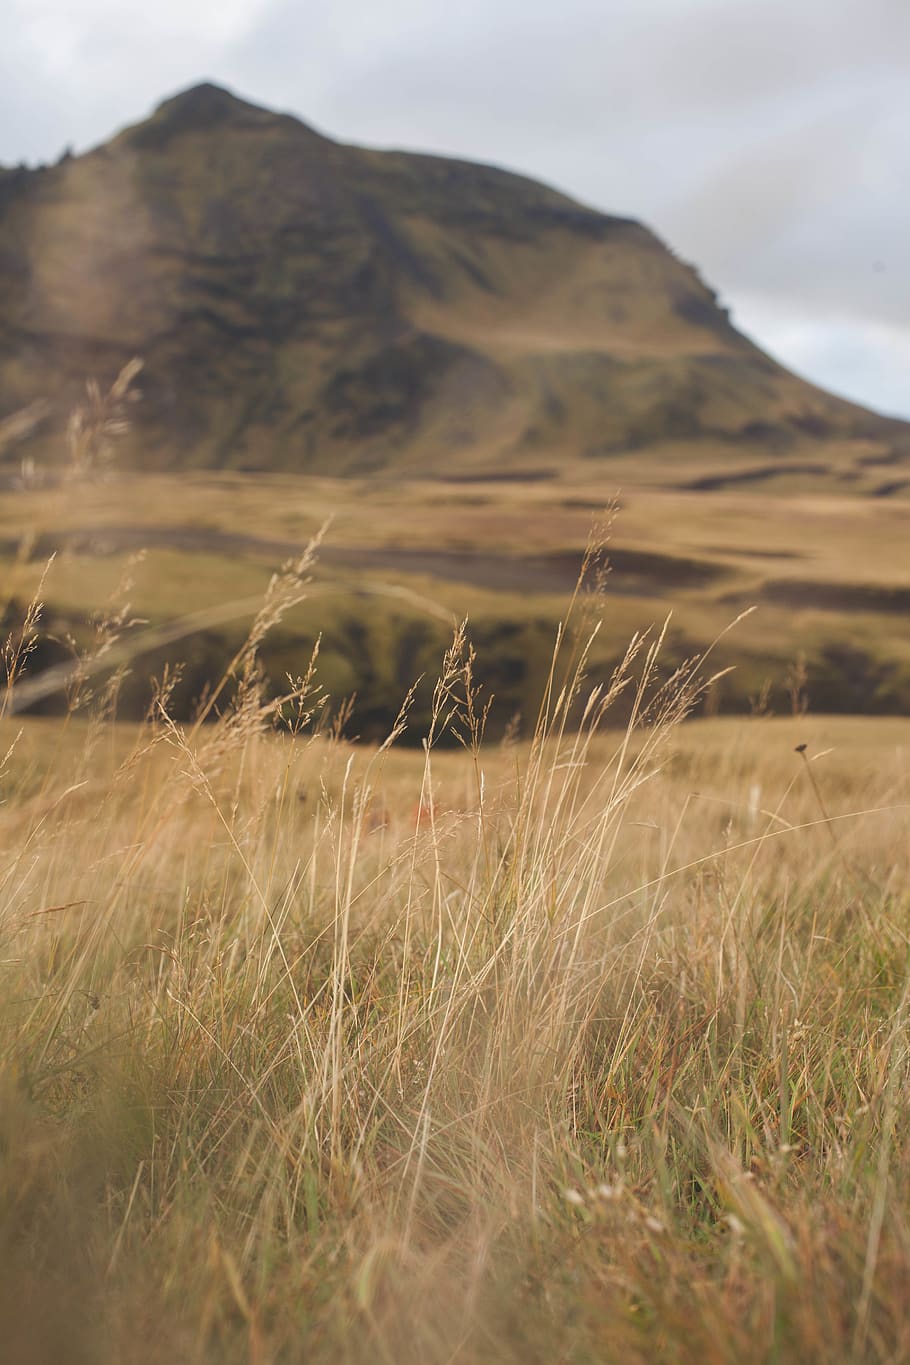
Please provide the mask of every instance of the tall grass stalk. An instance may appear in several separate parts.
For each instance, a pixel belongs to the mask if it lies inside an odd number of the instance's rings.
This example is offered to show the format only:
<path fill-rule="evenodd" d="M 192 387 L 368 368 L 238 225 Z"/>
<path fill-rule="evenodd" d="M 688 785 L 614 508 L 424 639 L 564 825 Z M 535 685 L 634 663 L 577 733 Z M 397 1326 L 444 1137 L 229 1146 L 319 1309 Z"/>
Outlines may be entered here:
<path fill-rule="evenodd" d="M 323 727 L 312 662 L 278 700 L 266 694 L 257 658 L 265 633 L 302 591 L 313 550 L 275 579 L 247 642 L 188 728 L 170 718 L 166 676 L 144 727 L 118 727 L 104 708 L 109 743 L 81 752 L 88 725 L 20 724 L 56 748 L 53 762 L 16 744 L 12 719 L 0 713 L 0 973 L 0 1336 L 12 1361 L 554 1361 L 900 1360 L 910 1356 L 905 1304 L 910 1282 L 907 1003 L 910 981 L 906 775 L 815 765 L 808 784 L 777 722 L 750 721 L 739 748 L 697 748 L 681 725 L 712 680 L 705 656 L 663 677 L 660 635 L 636 637 L 612 679 L 586 676 L 597 623 L 582 592 L 558 638 L 535 732 L 527 743 L 491 746 L 466 625 L 443 660 L 422 752 L 399 750 L 408 701 L 385 746 L 357 749 Z M 16 689 L 38 610 L 7 651 L 8 695 Z M 757 809 L 754 785 L 776 793 Z M 629 723 L 610 728 L 620 704 Z"/>

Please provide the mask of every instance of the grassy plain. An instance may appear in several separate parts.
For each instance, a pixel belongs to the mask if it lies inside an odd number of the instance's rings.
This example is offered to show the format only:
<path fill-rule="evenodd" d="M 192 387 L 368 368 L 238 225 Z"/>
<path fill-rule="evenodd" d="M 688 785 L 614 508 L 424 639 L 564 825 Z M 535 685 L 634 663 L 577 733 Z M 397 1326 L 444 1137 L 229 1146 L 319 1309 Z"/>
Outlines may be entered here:
<path fill-rule="evenodd" d="M 183 647 L 189 674 L 179 701 L 187 715 L 193 697 L 239 643 L 270 573 L 331 518 L 307 604 L 286 619 L 265 660 L 280 681 L 322 633 L 322 673 L 333 695 L 360 694 L 351 732 L 379 738 L 393 718 L 400 694 L 420 672 L 431 675 L 455 620 L 471 617 L 485 679 L 498 698 L 491 725 L 500 731 L 518 711 L 529 726 L 546 673 L 552 631 L 576 577 L 590 528 L 616 493 L 620 502 L 609 539 L 608 608 L 593 658 L 604 675 L 616 664 L 632 631 L 673 614 L 665 656 L 675 662 L 714 639 L 745 607 L 759 608 L 720 649 L 724 663 L 737 665 L 710 705 L 747 713 L 767 686 L 772 710 L 790 709 L 784 680 L 802 653 L 814 709 L 897 714 L 910 708 L 910 641 L 898 627 L 910 604 L 910 497 L 875 497 L 869 480 L 882 477 L 856 451 L 849 484 L 833 464 L 827 477 L 786 475 L 758 483 L 692 489 L 692 463 L 640 457 L 636 474 L 611 467 L 609 484 L 580 461 L 539 477 L 449 482 L 433 479 L 352 481 L 259 474 L 128 475 L 9 491 L 0 504 L 0 576 L 9 598 L 27 602 L 52 549 L 60 553 L 45 588 L 52 633 L 87 643 L 86 619 L 127 577 L 133 614 L 150 624 L 151 634 L 132 633 L 144 653 L 134 688 L 123 695 L 127 713 L 141 713 L 149 696 L 140 678 L 161 668 L 165 655 L 154 634 L 197 612 L 223 611 L 226 619 L 193 632 L 194 642 Z M 417 697 L 422 723 L 429 719 L 429 687 Z"/>
<path fill-rule="evenodd" d="M 589 620 L 567 630 L 531 741 L 482 741 L 469 650 L 459 639 L 443 661 L 424 750 L 358 745 L 310 731 L 305 692 L 278 734 L 248 650 L 212 724 L 196 728 L 169 720 L 165 698 L 145 726 L 110 723 L 108 695 L 68 719 L 0 716 L 0 1025 L 0 1340 L 16 1362 L 328 1362 L 897 1361 L 910 1355 L 905 1306 L 910 1285 L 910 1055 L 906 1041 L 910 993 L 910 721 L 808 716 L 680 721 L 697 701 L 709 662 L 666 683 L 646 642 L 600 693 L 582 673 Z M 628 728 L 608 728 L 624 697 Z"/>
<path fill-rule="evenodd" d="M 900 1361 L 910 1358 L 910 1051 L 910 777 L 910 677 L 907 447 L 902 429 L 809 389 L 735 335 L 707 289 L 638 225 L 602 221 L 544 190 L 484 168 L 342 148 L 203 86 L 93 155 L 3 182 L 10 204 L 8 391 L 30 406 L 0 429 L 0 638 L 9 686 L 0 702 L 0 1351 L 18 1365 L 184 1362 L 516 1362 Z M 47 375 L 65 373 L 69 390 L 148 343 L 150 429 L 127 431 L 125 376 L 79 411 L 63 471 L 59 417 L 20 448 L 47 417 Z M 591 530 L 616 493 L 605 594 L 579 595 L 554 663 L 551 646 Z M 298 199 L 300 150 L 358 196 L 306 240 Z M 242 260 L 197 220 L 212 195 L 234 206 Z M 331 518 L 318 561 L 272 577 Z M 122 436 L 135 472 L 109 466 L 105 442 Z M 131 270 L 109 268 L 130 231 L 139 245 Z M 269 472 L 303 464 L 345 479 Z M 741 611 L 759 608 L 699 659 Z M 62 715 L 17 714 L 30 698 Z M 43 581 L 41 622 L 27 609 Z"/>

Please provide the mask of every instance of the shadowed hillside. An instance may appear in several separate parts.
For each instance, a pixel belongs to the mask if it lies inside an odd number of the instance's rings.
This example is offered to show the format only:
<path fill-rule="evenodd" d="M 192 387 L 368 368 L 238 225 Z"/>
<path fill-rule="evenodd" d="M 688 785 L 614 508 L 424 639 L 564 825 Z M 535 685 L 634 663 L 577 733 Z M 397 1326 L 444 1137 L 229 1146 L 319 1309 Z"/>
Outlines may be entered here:
<path fill-rule="evenodd" d="M 735 330 L 709 288 L 640 223 L 592 211 L 544 186 L 498 169 L 430 156 L 364 150 L 335 143 L 294 118 L 257 108 L 210 84 L 163 102 L 153 116 L 84 156 L 66 158 L 53 168 L 0 171 L 0 417 L 47 397 L 53 405 L 27 445 L 43 459 L 59 450 L 59 431 L 88 374 L 108 380 L 132 353 L 144 356 L 143 401 L 126 458 L 147 467 L 224 467 L 346 474 L 394 470 L 420 474 L 452 470 L 525 471 L 576 458 L 596 461 L 673 442 L 710 442 L 732 456 L 793 459 L 839 442 L 872 441 L 872 455 L 904 450 L 906 428 L 823 393 L 790 375 Z"/>

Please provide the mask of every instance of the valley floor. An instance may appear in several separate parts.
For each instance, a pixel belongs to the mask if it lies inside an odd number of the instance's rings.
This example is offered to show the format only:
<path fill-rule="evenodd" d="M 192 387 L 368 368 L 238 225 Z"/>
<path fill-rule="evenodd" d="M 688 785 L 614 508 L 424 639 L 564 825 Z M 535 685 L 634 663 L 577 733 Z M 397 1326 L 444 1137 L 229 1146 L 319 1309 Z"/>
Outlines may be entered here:
<path fill-rule="evenodd" d="M 592 534 L 605 565 L 603 626 L 591 655 L 592 670 L 609 677 L 633 631 L 670 620 L 663 657 L 674 666 L 724 633 L 743 611 L 756 610 L 716 647 L 717 665 L 733 667 L 712 693 L 708 710 L 789 712 L 794 674 L 801 671 L 812 710 L 896 715 L 910 713 L 910 641 L 899 627 L 910 605 L 910 498 L 819 476 L 799 476 L 782 467 L 773 479 L 748 485 L 731 476 L 716 489 L 692 487 L 692 459 L 649 461 L 642 455 L 636 474 L 620 460 L 506 480 L 349 480 L 237 474 L 132 475 L 11 491 L 0 506 L 0 610 L 15 621 L 56 553 L 42 588 L 48 636 L 41 667 L 66 659 L 70 635 L 80 650 L 93 649 L 91 619 L 130 610 L 119 625 L 118 662 L 130 663 L 133 675 L 120 692 L 121 714 L 142 715 L 150 698 L 145 679 L 176 657 L 186 666 L 173 706 L 186 717 L 198 692 L 238 646 L 272 573 L 326 524 L 306 600 L 287 616 L 263 656 L 278 683 L 321 638 L 320 675 L 334 697 L 359 696 L 350 733 L 379 739 L 393 720 L 402 694 L 420 673 L 431 677 L 455 622 L 469 617 L 488 692 L 496 693 L 491 728 L 501 733 L 519 711 L 528 726 L 546 677 L 553 631 L 566 607 Z M 429 718 L 430 693 L 421 689 L 415 702 L 422 724 Z"/>

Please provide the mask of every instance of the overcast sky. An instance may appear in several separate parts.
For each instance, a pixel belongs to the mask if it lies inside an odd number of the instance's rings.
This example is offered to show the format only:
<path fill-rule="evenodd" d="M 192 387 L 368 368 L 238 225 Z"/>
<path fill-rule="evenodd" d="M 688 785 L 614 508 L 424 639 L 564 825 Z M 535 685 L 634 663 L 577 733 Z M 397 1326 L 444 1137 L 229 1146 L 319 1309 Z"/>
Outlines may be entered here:
<path fill-rule="evenodd" d="M 536 176 L 601 209 L 641 218 L 718 289 L 738 325 L 791 367 L 820 384 L 887 412 L 910 415 L 910 0 L 506 0 L 157 0 L 149 6 L 125 6 L 121 0 L 0 0 L 0 163 L 51 161 L 69 144 L 81 151 L 145 116 L 159 100 L 205 78 L 224 84 L 248 99 L 292 112 L 334 137 L 364 144 L 441 152 L 495 163 Z"/>

